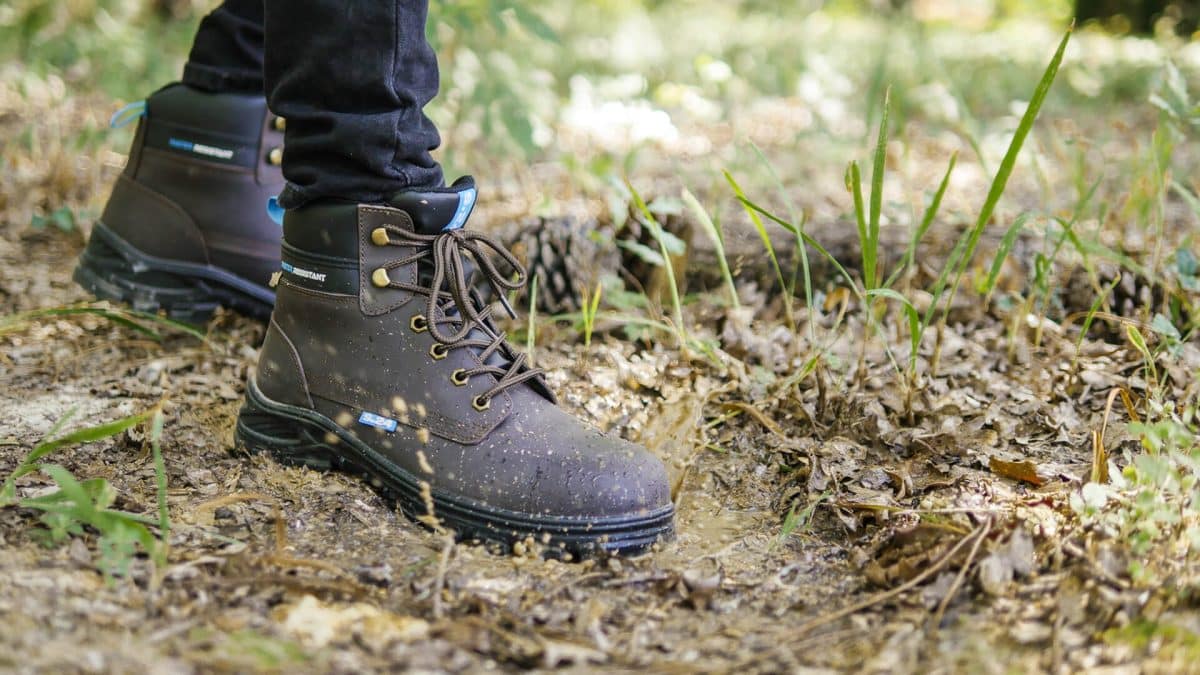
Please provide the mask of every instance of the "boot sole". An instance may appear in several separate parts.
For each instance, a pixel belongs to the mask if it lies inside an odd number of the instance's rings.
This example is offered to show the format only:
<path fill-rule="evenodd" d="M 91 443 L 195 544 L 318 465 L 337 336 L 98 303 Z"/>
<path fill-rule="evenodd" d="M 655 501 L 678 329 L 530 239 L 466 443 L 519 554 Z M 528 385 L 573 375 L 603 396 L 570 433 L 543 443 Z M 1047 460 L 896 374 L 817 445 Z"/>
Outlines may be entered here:
<path fill-rule="evenodd" d="M 432 515 L 461 541 L 498 545 L 502 551 L 510 551 L 513 544 L 531 539 L 544 545 L 544 556 L 559 557 L 568 552 L 578 560 L 604 553 L 627 555 L 643 552 L 656 543 L 674 538 L 674 508 L 672 504 L 643 514 L 596 518 L 539 516 L 492 508 L 478 502 L 425 487 L 426 483 L 383 459 L 381 455 L 331 420 L 315 411 L 272 401 L 262 394 L 253 377 L 248 379 L 246 399 L 236 425 L 236 442 L 251 453 L 266 453 L 285 465 L 302 466 L 324 471 L 335 470 L 362 477 L 386 499 L 397 504 L 408 517 L 428 526 L 420 517 Z M 427 513 L 427 498 L 432 500 L 432 513 Z"/>
<path fill-rule="evenodd" d="M 72 277 L 78 284 L 98 298 L 123 303 L 139 311 L 164 314 L 173 319 L 194 324 L 205 324 L 218 307 L 225 307 L 263 321 L 269 317 L 274 303 L 274 292 L 270 289 L 247 280 L 218 267 L 170 260 L 145 254 L 103 224 L 97 221 Z"/>

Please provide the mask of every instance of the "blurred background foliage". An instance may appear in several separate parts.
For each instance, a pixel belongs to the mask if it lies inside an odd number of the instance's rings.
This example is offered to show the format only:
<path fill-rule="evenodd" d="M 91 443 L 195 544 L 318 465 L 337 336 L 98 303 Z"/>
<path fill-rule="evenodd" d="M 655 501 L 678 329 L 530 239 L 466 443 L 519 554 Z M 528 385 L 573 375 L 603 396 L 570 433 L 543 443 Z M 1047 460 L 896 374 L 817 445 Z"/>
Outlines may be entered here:
<path fill-rule="evenodd" d="M 883 86 L 894 85 L 894 110 L 901 120 L 914 114 L 977 137 L 977 120 L 1007 113 L 1035 78 L 1056 35 L 1077 15 L 1085 31 L 1154 36 L 1187 46 L 1200 14 L 1200 1 L 1072 0 L 799 0 L 783 3 L 772 0 L 601 0 L 585 3 L 553 3 L 546 0 L 469 0 L 432 3 L 429 33 L 443 61 L 443 94 L 429 111 L 448 138 L 446 163 L 468 162 L 454 152 L 559 159 L 555 131 L 566 115 L 579 124 L 597 124 L 596 116 L 626 117 L 626 127 L 649 127 L 649 136 L 671 133 L 670 122 L 654 111 L 677 111 L 708 120 L 736 120 L 736 111 L 763 96 L 803 98 L 816 110 L 813 132 L 826 133 L 849 111 L 864 120 L 864 134 Z M 213 0 L 6 0 L 0 7 L 0 79 L 11 88 L 94 93 L 119 101 L 135 100 L 178 76 L 198 20 L 216 4 Z M 1093 45 L 1077 41 L 1068 76 L 1071 85 L 1055 93 L 1096 102 L 1146 97 L 1161 66 L 1161 54 L 1135 39 Z M 655 110 L 629 106 L 631 101 L 643 101 Z"/>

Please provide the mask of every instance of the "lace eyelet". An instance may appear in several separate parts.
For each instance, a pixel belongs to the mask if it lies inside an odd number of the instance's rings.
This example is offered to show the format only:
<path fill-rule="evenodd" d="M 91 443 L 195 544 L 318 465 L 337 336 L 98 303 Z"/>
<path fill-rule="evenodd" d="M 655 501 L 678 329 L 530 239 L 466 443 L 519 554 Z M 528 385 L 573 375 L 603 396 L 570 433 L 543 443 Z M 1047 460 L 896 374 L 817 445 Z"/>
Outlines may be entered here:
<path fill-rule="evenodd" d="M 442 360 L 448 357 L 449 351 L 448 347 L 440 343 L 436 343 L 431 346 L 429 353 L 434 360 Z"/>
<path fill-rule="evenodd" d="M 410 327 L 413 332 L 418 333 L 426 332 L 429 328 L 427 319 L 422 315 L 414 315 L 410 322 Z"/>
<path fill-rule="evenodd" d="M 273 121 L 272 125 L 275 130 L 281 132 L 286 130 L 286 118 L 276 116 Z"/>
<path fill-rule="evenodd" d="M 387 230 L 384 228 L 375 228 L 371 234 L 371 242 L 377 246 L 386 246 L 391 242 Z"/>
<path fill-rule="evenodd" d="M 452 383 L 457 386 L 465 386 L 470 382 L 470 377 L 463 368 L 453 372 L 450 378 Z"/>
<path fill-rule="evenodd" d="M 278 166 L 282 164 L 283 156 L 283 149 L 279 147 L 275 147 L 268 152 L 267 161 L 272 165 Z"/>
<path fill-rule="evenodd" d="M 490 407 L 490 399 L 485 398 L 481 395 L 476 397 L 472 400 L 472 404 L 475 409 L 480 412 L 487 411 Z"/>
<path fill-rule="evenodd" d="M 372 273 L 372 282 L 376 287 L 385 288 L 389 286 L 391 282 L 387 269 L 379 268 Z"/>

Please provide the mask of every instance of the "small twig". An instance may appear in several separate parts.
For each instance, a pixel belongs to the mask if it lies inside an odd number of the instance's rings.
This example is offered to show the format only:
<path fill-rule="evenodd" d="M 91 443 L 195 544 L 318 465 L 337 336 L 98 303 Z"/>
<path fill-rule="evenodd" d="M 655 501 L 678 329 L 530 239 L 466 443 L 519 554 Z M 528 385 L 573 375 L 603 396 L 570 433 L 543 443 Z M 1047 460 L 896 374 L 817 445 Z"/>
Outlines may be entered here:
<path fill-rule="evenodd" d="M 957 594 L 964 582 L 967 574 L 981 546 L 983 540 L 987 538 L 992 526 L 992 518 L 987 518 L 980 529 L 976 529 L 975 541 L 967 558 L 947 593 L 940 603 L 934 615 L 931 627 L 931 632 L 936 632 L 941 624 L 946 610 L 952 600 Z"/>
<path fill-rule="evenodd" d="M 1093 574 L 1111 585 L 1123 590 L 1128 590 L 1132 587 L 1129 582 L 1114 576 L 1095 563 L 1095 562 L 1085 551 L 1069 541 L 1064 541 L 1061 546 L 1061 550 L 1070 555 L 1082 561 L 1090 567 Z"/>
<path fill-rule="evenodd" d="M 840 501 L 832 504 L 837 507 L 860 510 L 886 511 L 894 515 L 942 515 L 965 514 L 973 515 L 988 514 L 1009 514 L 1013 511 L 1013 507 L 985 508 L 950 508 L 928 509 L 915 509 L 883 504 L 861 503 Z"/>
<path fill-rule="evenodd" d="M 609 572 L 595 572 L 577 576 L 572 576 L 541 596 L 543 600 L 549 600 L 553 598 L 563 591 L 571 587 L 595 580 L 602 579 L 610 576 Z"/>
<path fill-rule="evenodd" d="M 649 574 L 643 576 L 620 579 L 613 579 L 601 584 L 604 588 L 616 588 L 641 584 L 645 583 L 666 581 L 672 578 L 670 574 Z"/>
<path fill-rule="evenodd" d="M 784 440 L 789 440 L 788 436 L 777 423 L 760 410 L 752 405 L 748 403 L 740 401 L 733 401 L 722 404 L 726 410 L 734 410 L 746 413 L 771 433 Z"/>
<path fill-rule="evenodd" d="M 285 556 L 274 554 L 261 557 L 256 560 L 265 565 L 287 568 L 306 568 L 326 572 L 335 576 L 352 579 L 352 575 L 345 570 L 331 563 L 325 561 Z"/>
<path fill-rule="evenodd" d="M 443 614 L 442 595 L 445 584 L 445 578 L 451 553 L 455 545 L 454 534 L 448 534 L 446 538 L 446 542 L 441 554 L 435 582 L 433 590 L 433 608 L 434 616 L 437 620 L 443 618 Z"/>
<path fill-rule="evenodd" d="M 982 531 L 982 526 L 961 539 L 939 560 L 917 576 L 892 590 L 886 591 L 844 608 L 808 621 L 797 628 L 793 637 L 805 634 L 813 629 L 833 622 L 854 614 L 862 610 L 898 596 L 918 586 L 925 581 L 942 570 L 966 544 L 974 538 L 976 534 Z"/>

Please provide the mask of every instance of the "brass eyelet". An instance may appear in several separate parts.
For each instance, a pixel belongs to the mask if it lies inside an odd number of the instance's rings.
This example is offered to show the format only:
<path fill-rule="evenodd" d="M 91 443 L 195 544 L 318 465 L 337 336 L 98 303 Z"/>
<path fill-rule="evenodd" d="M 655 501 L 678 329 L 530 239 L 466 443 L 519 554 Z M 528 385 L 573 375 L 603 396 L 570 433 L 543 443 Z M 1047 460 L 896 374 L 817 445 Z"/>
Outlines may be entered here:
<path fill-rule="evenodd" d="M 463 368 L 453 372 L 450 378 L 452 383 L 457 386 L 465 386 L 470 382 L 470 377 Z"/>
<path fill-rule="evenodd" d="M 429 328 L 427 319 L 422 315 L 414 315 L 410 322 L 410 327 L 413 332 L 418 333 L 426 332 Z"/>
<path fill-rule="evenodd" d="M 474 398 L 472 402 L 473 407 L 478 411 L 483 412 L 490 409 L 490 399 L 486 399 L 482 395 Z"/>
<path fill-rule="evenodd" d="M 279 147 L 275 147 L 270 150 L 267 156 L 267 159 L 270 164 L 277 166 L 281 165 L 283 160 L 283 149 Z"/>
<path fill-rule="evenodd" d="M 282 117 L 276 116 L 273 121 L 273 128 L 278 131 L 286 131 L 286 119 Z"/>
<path fill-rule="evenodd" d="M 372 274 L 372 281 L 375 286 L 380 288 L 384 288 L 389 286 L 391 282 L 387 270 L 382 268 L 378 268 Z"/>
<path fill-rule="evenodd" d="M 371 242 L 377 246 L 385 246 L 390 243 L 390 239 L 387 230 L 381 227 L 373 230 L 371 234 Z"/>
<path fill-rule="evenodd" d="M 434 360 L 442 360 L 448 357 L 449 351 L 448 347 L 440 343 L 436 343 L 431 346 L 429 353 Z"/>

